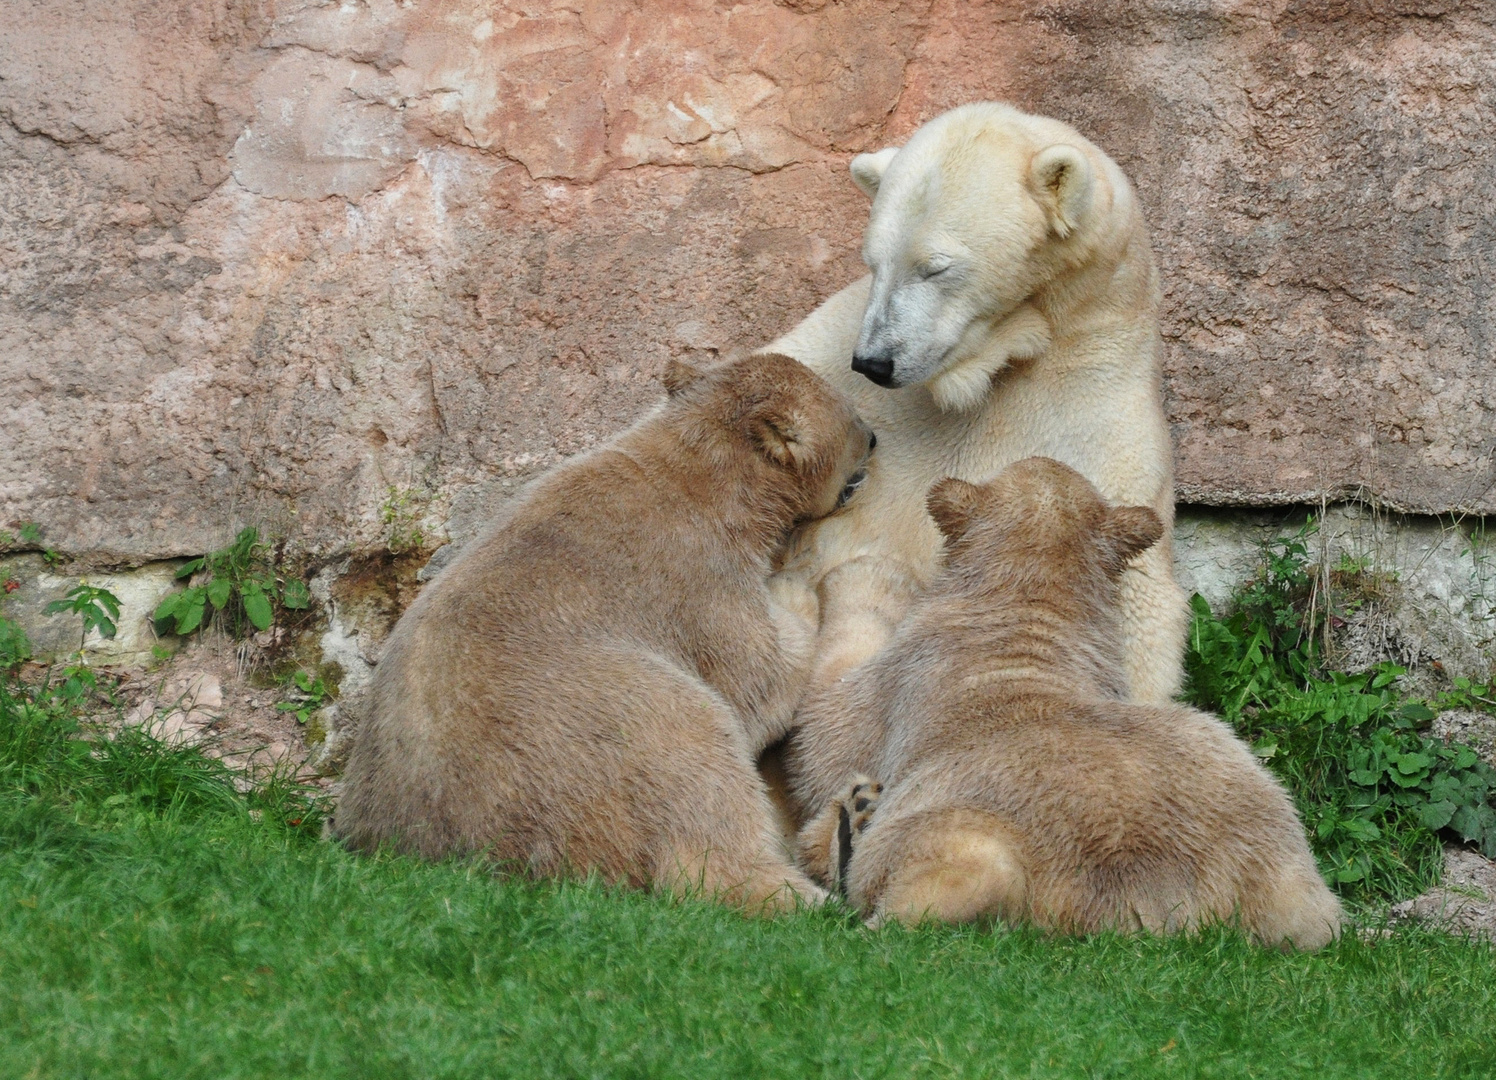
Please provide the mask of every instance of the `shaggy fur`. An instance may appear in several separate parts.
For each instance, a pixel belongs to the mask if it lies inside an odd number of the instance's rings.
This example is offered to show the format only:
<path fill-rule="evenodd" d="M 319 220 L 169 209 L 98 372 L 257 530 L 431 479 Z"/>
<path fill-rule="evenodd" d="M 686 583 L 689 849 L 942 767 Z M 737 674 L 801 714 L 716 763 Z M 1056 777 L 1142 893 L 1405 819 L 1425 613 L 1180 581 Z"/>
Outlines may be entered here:
<path fill-rule="evenodd" d="M 1150 505 L 1166 526 L 1165 537 L 1128 568 L 1120 585 L 1124 667 L 1130 699 L 1166 704 L 1180 686 L 1187 605 L 1174 577 L 1167 529 L 1173 520 L 1172 450 L 1162 405 L 1159 283 L 1141 210 L 1126 176 L 1108 156 L 1066 124 L 989 102 L 953 109 L 922 126 L 903 147 L 853 159 L 853 178 L 874 198 L 863 250 L 872 274 L 835 295 L 765 351 L 794 356 L 847 394 L 880 436 L 879 454 L 855 508 L 804 531 L 784 572 L 820 597 L 822 628 L 814 683 L 828 683 L 878 651 L 938 569 L 941 538 L 923 505 L 930 485 L 945 475 L 980 483 L 1031 454 L 1049 456 L 1077 468 L 1113 503 Z M 877 385 L 852 370 L 853 356 L 891 364 L 889 387 Z"/>
<path fill-rule="evenodd" d="M 993 916 L 1076 932 L 1122 927 L 1172 932 L 1234 917 L 1265 943 L 1318 948 L 1339 931 L 1340 907 L 1319 876 L 1294 808 L 1284 790 L 1220 720 L 1186 707 L 1128 704 L 1117 615 L 1117 581 L 1130 561 L 1158 540 L 1163 526 L 1149 507 L 1111 508 L 1080 474 L 1048 458 L 1018 462 L 984 487 L 945 479 L 930 492 L 928 508 L 948 540 L 948 567 L 880 656 L 802 706 L 803 728 L 787 762 L 792 790 L 804 810 L 816 813 L 799 838 L 803 865 L 827 883 L 844 873 L 850 901 L 876 918 L 970 920 Z M 866 805 L 876 794 L 859 772 L 888 784 L 875 808 Z M 862 783 L 861 797 L 848 806 L 848 782 Z"/>
<path fill-rule="evenodd" d="M 563 464 L 529 486 L 507 514 L 426 589 L 394 629 L 375 677 L 371 712 L 351 755 L 334 827 L 353 847 L 368 849 L 384 843 L 430 858 L 478 850 L 542 876 L 596 870 L 609 879 L 715 894 L 746 906 L 783 906 L 824 896 L 785 856 L 753 757 L 786 730 L 801 692 L 813 649 L 813 627 L 773 601 L 768 585 L 772 558 L 795 524 L 828 514 L 870 454 L 871 433 L 842 397 L 792 359 L 771 356 L 703 372 L 675 364 L 665 377 L 670 398 L 660 410 L 595 451 Z"/>

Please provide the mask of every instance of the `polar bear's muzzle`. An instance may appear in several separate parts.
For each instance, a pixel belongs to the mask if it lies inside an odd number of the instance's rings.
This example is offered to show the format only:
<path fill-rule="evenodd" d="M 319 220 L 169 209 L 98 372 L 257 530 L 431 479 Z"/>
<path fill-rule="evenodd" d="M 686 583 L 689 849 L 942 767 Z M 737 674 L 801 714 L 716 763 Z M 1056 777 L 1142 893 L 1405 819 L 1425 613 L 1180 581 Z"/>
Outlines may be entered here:
<path fill-rule="evenodd" d="M 877 385 L 888 387 L 893 384 L 894 363 L 890 358 L 854 353 L 851 366 L 853 371 L 863 375 Z"/>

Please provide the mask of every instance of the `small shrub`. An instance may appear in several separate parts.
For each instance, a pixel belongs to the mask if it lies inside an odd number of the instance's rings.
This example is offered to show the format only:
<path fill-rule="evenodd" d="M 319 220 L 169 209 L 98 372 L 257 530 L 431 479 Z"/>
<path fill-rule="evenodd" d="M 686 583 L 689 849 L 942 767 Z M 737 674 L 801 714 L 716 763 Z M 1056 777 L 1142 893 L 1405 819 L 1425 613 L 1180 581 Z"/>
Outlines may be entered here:
<path fill-rule="evenodd" d="M 1396 688 L 1403 669 L 1387 663 L 1358 675 L 1325 670 L 1315 632 L 1318 626 L 1306 540 L 1313 523 L 1296 535 L 1265 544 L 1258 574 L 1237 593 L 1231 614 L 1218 619 L 1201 596 L 1192 598 L 1193 620 L 1186 658 L 1190 701 L 1229 721 L 1294 793 L 1327 879 L 1346 895 L 1370 900 L 1412 895 L 1437 882 L 1441 865 L 1440 832 L 1479 844 L 1489 856 L 1496 856 L 1496 773 L 1465 746 L 1448 746 L 1421 733 L 1436 715 L 1427 703 L 1405 699 Z"/>
<path fill-rule="evenodd" d="M 268 555 L 269 546 L 261 540 L 257 529 L 250 527 L 243 529 L 230 546 L 189 561 L 176 571 L 178 581 L 202 574 L 200 581 L 166 597 L 153 614 L 158 627 L 182 636 L 201 629 L 215 612 L 225 618 L 230 634 L 242 636 L 247 625 L 263 632 L 273 624 L 275 605 L 288 610 L 304 610 L 312 601 L 306 584 L 297 578 L 278 577 Z"/>

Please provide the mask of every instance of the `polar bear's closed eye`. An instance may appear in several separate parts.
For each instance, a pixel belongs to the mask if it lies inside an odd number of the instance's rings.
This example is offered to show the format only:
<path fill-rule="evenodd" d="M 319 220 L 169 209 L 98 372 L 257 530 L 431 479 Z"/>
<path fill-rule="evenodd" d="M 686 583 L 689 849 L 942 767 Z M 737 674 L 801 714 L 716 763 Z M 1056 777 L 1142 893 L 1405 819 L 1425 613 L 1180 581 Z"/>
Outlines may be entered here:
<path fill-rule="evenodd" d="M 936 254 L 928 257 L 916 268 L 916 272 L 923 278 L 928 279 L 943 274 L 954 265 L 954 261 L 950 256 L 942 254 Z"/>

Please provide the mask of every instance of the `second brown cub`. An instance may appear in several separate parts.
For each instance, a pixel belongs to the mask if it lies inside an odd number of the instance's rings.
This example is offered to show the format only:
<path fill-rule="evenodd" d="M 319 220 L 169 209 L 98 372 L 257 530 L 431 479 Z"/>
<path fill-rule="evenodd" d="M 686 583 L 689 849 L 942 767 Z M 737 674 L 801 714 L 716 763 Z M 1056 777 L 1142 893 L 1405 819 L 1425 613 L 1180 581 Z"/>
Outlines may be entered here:
<path fill-rule="evenodd" d="M 947 539 L 947 565 L 881 654 L 805 703 L 787 763 L 793 794 L 811 819 L 799 837 L 803 864 L 829 885 L 844 874 L 848 899 L 873 918 L 969 920 L 995 916 L 1073 932 L 1133 928 L 1168 932 L 1234 918 L 1264 943 L 1316 948 L 1339 932 L 1341 907 L 1320 876 L 1287 792 L 1220 720 L 1187 707 L 1128 704 L 1118 628 L 1117 582 L 1125 566 L 1160 537 L 1163 525 L 1148 507 L 1109 507 L 1080 473 L 1050 459 L 1030 457 L 982 487 L 946 479 L 931 491 L 927 507 Z M 871 806 L 869 781 L 860 772 L 883 781 L 887 787 Z"/>

